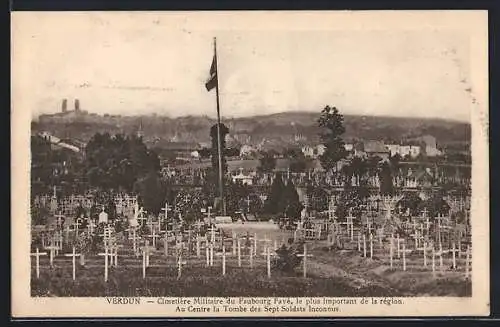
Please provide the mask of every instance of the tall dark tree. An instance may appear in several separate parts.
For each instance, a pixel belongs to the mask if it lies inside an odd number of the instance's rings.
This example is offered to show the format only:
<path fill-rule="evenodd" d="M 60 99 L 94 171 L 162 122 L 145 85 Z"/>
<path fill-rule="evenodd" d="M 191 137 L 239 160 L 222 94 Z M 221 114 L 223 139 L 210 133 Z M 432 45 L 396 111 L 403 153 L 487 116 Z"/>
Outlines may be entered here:
<path fill-rule="evenodd" d="M 273 181 L 271 187 L 270 192 L 265 202 L 265 212 L 272 214 L 276 214 L 284 211 L 284 207 L 282 205 L 282 201 L 281 201 L 285 186 L 283 182 L 280 174 L 277 174 Z"/>
<path fill-rule="evenodd" d="M 226 199 L 227 211 L 231 213 L 235 213 L 237 211 L 242 211 L 243 207 L 243 200 L 249 195 L 250 191 L 248 186 L 240 182 L 234 182 L 230 181 L 226 187 L 225 195 Z"/>
<path fill-rule="evenodd" d="M 287 217 L 295 220 L 300 219 L 300 215 L 303 208 L 305 207 L 300 203 L 298 194 L 294 184 L 290 178 L 286 185 L 281 198 L 282 203 L 281 207 L 285 208 L 284 209 L 283 214 L 286 214 Z"/>
<path fill-rule="evenodd" d="M 385 162 L 381 164 L 381 166 L 379 175 L 380 185 L 380 193 L 383 195 L 393 195 L 395 190 L 394 189 L 393 181 L 392 177 L 392 173 L 390 165 L 386 162 Z"/>
<path fill-rule="evenodd" d="M 210 128 L 211 146 L 211 156 L 212 168 L 215 175 L 211 175 L 216 179 L 212 182 L 217 185 L 219 178 L 219 166 L 218 143 L 218 127 L 216 123 Z M 222 174 L 224 175 L 227 171 L 227 165 L 225 153 L 226 153 L 226 145 L 225 136 L 229 133 L 229 129 L 225 125 L 221 123 L 220 126 L 220 133 L 222 164 Z"/>
<path fill-rule="evenodd" d="M 321 129 L 320 138 L 325 148 L 325 150 L 323 154 L 319 156 L 322 167 L 326 170 L 332 170 L 336 168 L 337 162 L 346 157 L 347 153 L 345 149 L 345 144 L 341 137 L 345 133 L 344 120 L 343 116 L 341 115 L 336 107 L 326 106 L 321 112 L 321 114 L 318 120 L 318 124 Z"/>
<path fill-rule="evenodd" d="M 203 149 L 198 150 L 198 152 L 201 158 L 210 158 L 211 154 L 211 149 L 205 148 L 201 148 Z"/>
<path fill-rule="evenodd" d="M 158 173 L 150 170 L 150 173 L 142 178 L 136 182 L 135 187 L 135 192 L 139 194 L 142 200 L 142 204 L 145 210 L 155 215 L 158 215 L 164 206 L 167 195 L 167 187 L 162 181 Z"/>
<path fill-rule="evenodd" d="M 367 158 L 366 162 L 366 166 L 369 174 L 373 176 L 377 174 L 379 171 L 382 159 L 378 156 L 371 156 Z"/>
<path fill-rule="evenodd" d="M 394 154 L 396 155 L 390 157 L 390 163 L 393 174 L 397 174 L 399 172 L 400 168 L 400 163 L 403 159 L 399 153 Z"/>

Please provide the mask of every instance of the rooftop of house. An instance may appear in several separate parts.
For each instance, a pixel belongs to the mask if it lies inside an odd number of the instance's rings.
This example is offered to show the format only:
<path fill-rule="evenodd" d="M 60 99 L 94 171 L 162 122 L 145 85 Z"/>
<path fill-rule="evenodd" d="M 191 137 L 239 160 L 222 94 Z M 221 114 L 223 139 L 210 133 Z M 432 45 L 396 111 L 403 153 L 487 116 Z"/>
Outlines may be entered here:
<path fill-rule="evenodd" d="M 366 141 L 368 142 L 364 142 L 364 151 L 368 153 L 384 153 L 389 152 L 389 151 L 383 142 L 379 141 Z"/>

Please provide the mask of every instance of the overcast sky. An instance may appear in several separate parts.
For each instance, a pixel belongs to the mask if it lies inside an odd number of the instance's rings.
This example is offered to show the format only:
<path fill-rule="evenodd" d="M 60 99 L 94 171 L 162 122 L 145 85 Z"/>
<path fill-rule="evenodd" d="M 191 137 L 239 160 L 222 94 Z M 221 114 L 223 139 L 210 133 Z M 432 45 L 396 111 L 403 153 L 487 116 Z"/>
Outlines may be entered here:
<path fill-rule="evenodd" d="M 176 116 L 195 114 L 215 115 L 215 91 L 207 92 L 204 85 L 208 75 L 213 53 L 213 36 L 217 37 L 222 116 L 237 116 L 272 113 L 295 110 L 318 111 L 326 104 L 337 106 L 343 113 L 352 114 L 435 117 L 469 121 L 471 106 L 470 64 L 470 36 L 456 29 L 436 26 L 417 29 L 400 24 L 389 28 L 381 28 L 384 19 L 370 20 L 343 18 L 346 22 L 361 23 L 344 27 L 329 28 L 336 16 L 323 15 L 315 19 L 284 19 L 281 24 L 264 27 L 267 21 L 251 15 L 242 19 L 227 16 L 148 13 L 137 14 L 70 13 L 27 14 L 14 17 L 14 60 L 29 77 L 21 82 L 24 110 L 31 110 L 34 115 L 59 111 L 62 99 L 67 97 L 70 108 L 75 98 L 80 99 L 81 108 L 90 112 L 116 114 L 154 113 Z M 378 25 L 368 28 L 375 21 Z"/>

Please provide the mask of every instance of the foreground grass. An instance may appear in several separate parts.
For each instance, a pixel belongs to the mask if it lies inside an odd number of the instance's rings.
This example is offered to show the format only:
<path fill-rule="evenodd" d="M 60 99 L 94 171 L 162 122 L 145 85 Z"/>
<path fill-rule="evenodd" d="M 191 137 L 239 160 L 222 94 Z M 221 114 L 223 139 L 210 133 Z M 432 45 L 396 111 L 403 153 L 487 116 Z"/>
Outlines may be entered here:
<path fill-rule="evenodd" d="M 199 296 L 216 297 L 239 296 L 269 297 L 324 296 L 340 297 L 359 296 L 396 296 L 401 295 L 379 287 L 371 286 L 358 289 L 351 287 L 341 278 L 305 278 L 276 273 L 269 280 L 262 269 L 252 269 L 228 268 L 226 276 L 221 276 L 219 268 L 186 268 L 181 278 L 177 279 L 176 271 L 172 268 L 165 268 L 147 271 L 150 277 L 143 279 L 141 272 L 119 267 L 110 271 L 108 282 L 104 282 L 102 270 L 92 269 L 79 271 L 76 281 L 72 280 L 70 271 L 50 270 L 41 273 L 40 279 L 31 279 L 31 296 L 82 297 L 125 296 Z"/>

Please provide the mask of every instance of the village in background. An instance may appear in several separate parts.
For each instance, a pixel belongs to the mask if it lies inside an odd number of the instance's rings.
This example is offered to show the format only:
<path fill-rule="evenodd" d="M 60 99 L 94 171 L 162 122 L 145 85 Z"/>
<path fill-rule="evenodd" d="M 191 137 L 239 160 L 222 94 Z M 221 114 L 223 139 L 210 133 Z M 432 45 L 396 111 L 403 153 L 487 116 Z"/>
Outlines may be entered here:
<path fill-rule="evenodd" d="M 84 160 L 86 144 L 98 134 L 138 136 L 152 153 L 158 157 L 161 177 L 179 176 L 172 181 L 200 186 L 201 180 L 196 178 L 212 166 L 210 128 L 216 121 L 205 116 L 192 116 L 173 118 L 159 115 L 125 116 L 93 114 L 81 109 L 78 98 L 74 102 L 74 109 L 69 109 L 66 98 L 62 103 L 60 112 L 41 115 L 32 124 L 33 143 L 42 138 L 55 151 L 65 152 L 69 159 L 51 162 L 54 174 L 60 181 L 71 180 L 73 188 L 79 183 L 88 184 L 89 176 L 82 175 L 70 166 L 72 161 Z M 352 158 L 370 159 L 375 157 L 379 164 L 387 161 L 398 162 L 398 169 L 392 176 L 396 187 L 415 189 L 426 186 L 437 185 L 450 189 L 457 186 L 467 187 L 470 182 L 470 123 L 435 119 L 364 116 L 346 116 L 345 121 L 346 131 L 343 137 L 347 156 L 338 162 L 338 171 L 347 165 Z M 233 182 L 239 181 L 249 185 L 266 185 L 261 173 L 277 172 L 307 174 L 325 171 L 318 159 L 324 152 L 325 147 L 319 139 L 317 120 L 320 114 L 312 112 L 287 112 L 264 116 L 223 119 L 228 131 L 225 136 L 227 168 Z M 33 191 L 37 189 L 36 166 L 34 168 Z M 379 185 L 376 179 L 370 179 L 371 186 Z"/>
<path fill-rule="evenodd" d="M 471 178 L 470 123 L 433 119 L 343 115 L 341 109 L 329 106 L 306 112 L 289 112 L 256 117 L 223 118 L 220 127 L 222 142 L 223 197 L 218 189 L 217 120 L 205 116 L 169 117 L 158 114 L 137 116 L 98 115 L 85 110 L 79 100 L 63 100 L 59 112 L 38 116 L 31 124 L 31 160 L 32 254 L 37 260 L 32 265 L 31 291 L 33 296 L 99 296 L 106 294 L 129 296 L 147 295 L 202 296 L 471 296 L 471 245 L 470 216 Z"/>

